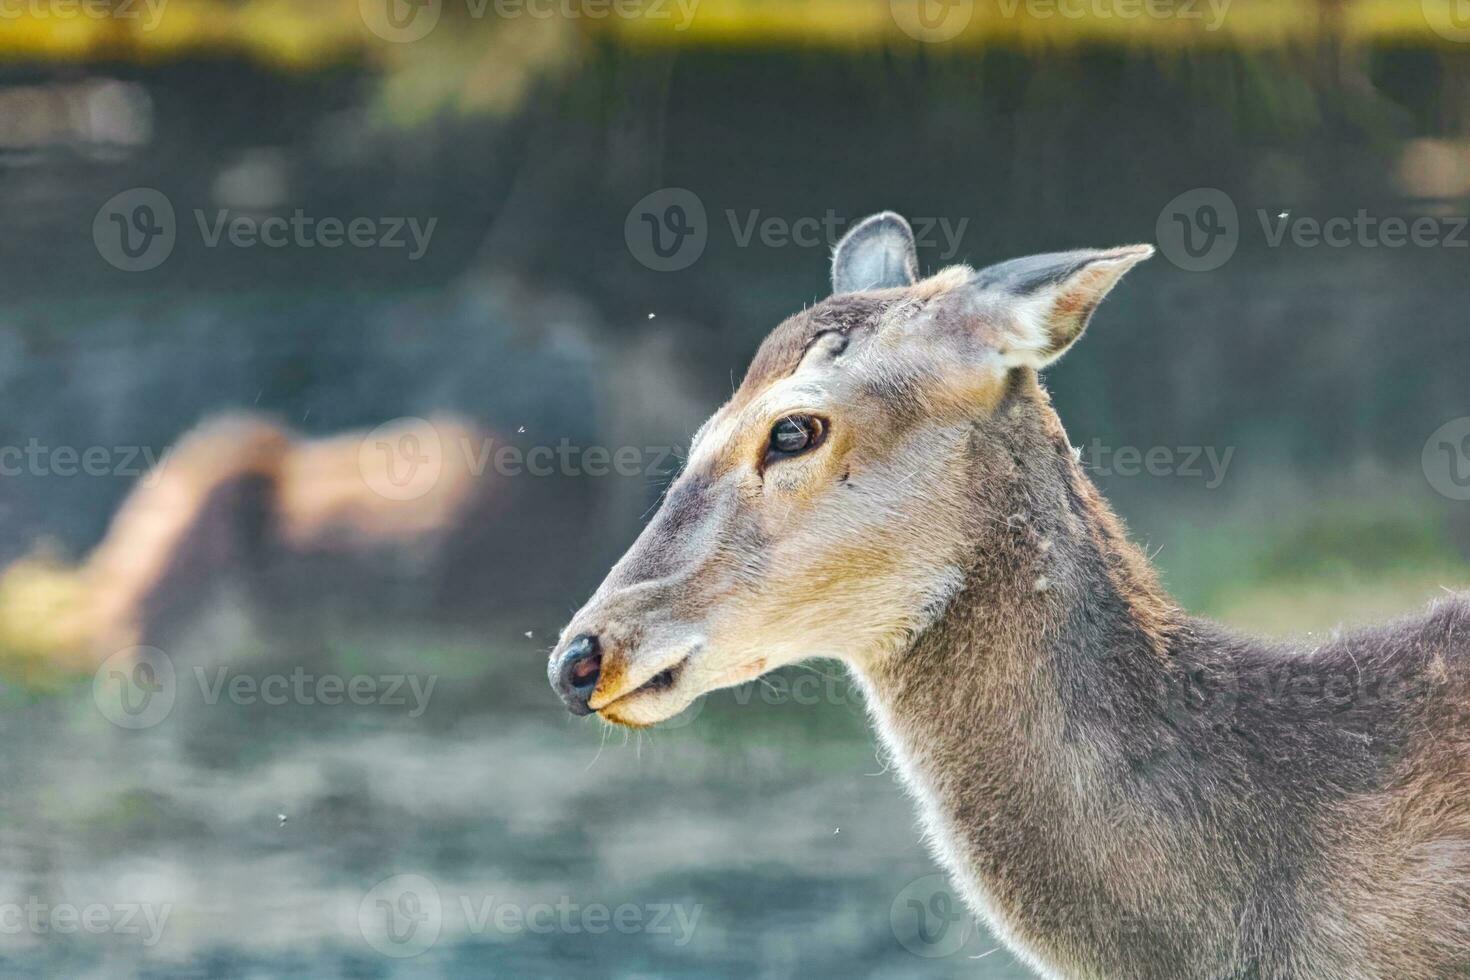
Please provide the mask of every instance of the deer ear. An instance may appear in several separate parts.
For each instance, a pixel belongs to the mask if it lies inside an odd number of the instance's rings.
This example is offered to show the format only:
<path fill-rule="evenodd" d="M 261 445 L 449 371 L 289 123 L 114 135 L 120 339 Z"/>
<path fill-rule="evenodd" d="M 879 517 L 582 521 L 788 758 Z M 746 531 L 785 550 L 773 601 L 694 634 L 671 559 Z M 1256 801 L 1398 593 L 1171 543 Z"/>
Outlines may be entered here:
<path fill-rule="evenodd" d="M 852 228 L 841 240 L 834 251 L 832 269 L 833 295 L 909 285 L 917 279 L 917 260 L 913 232 L 905 219 L 894 212 L 881 212 L 865 219 Z"/>
<path fill-rule="evenodd" d="M 1097 305 L 1130 268 L 1154 254 L 1153 246 L 1144 244 L 1107 249 L 1043 254 L 1013 260 L 979 270 L 972 281 L 972 288 L 1004 295 L 1013 321 L 1000 340 L 1001 354 L 1008 366 L 1044 367 L 1058 358 L 1080 337 Z"/>

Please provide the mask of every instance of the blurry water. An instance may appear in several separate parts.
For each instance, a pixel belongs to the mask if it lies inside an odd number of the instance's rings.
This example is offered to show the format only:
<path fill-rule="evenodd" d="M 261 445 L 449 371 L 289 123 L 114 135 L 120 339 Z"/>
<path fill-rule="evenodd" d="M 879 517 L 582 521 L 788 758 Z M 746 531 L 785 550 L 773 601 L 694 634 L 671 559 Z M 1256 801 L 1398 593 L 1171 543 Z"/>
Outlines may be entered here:
<path fill-rule="evenodd" d="M 107 678 L 11 708 L 3 717 L 5 813 L 0 884 L 0 971 L 11 974 L 79 977 L 862 976 L 1026 976 L 1005 951 L 971 961 L 997 945 L 962 913 L 920 843 L 909 803 L 879 758 L 855 695 L 834 666 L 777 680 L 777 686 L 720 693 L 672 728 L 634 737 L 564 714 L 543 682 L 540 642 L 509 631 L 475 655 L 472 641 L 350 643 L 305 673 L 299 688 L 269 688 L 268 677 L 290 678 L 297 665 L 281 651 L 208 656 L 203 648 L 169 655 L 171 704 L 160 722 L 132 731 L 114 724 L 118 688 Z M 327 676 L 376 684 L 377 704 L 325 704 L 315 681 Z M 384 682 L 407 671 L 419 688 L 390 697 Z"/>

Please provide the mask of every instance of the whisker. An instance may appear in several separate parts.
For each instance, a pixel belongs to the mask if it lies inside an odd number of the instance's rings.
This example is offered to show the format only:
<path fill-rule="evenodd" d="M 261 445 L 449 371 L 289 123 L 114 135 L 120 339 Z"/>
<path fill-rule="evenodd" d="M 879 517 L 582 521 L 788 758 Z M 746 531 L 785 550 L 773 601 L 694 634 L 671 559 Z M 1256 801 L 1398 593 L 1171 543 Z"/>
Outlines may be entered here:
<path fill-rule="evenodd" d="M 599 747 L 593 759 L 584 770 L 584 773 L 590 771 L 600 758 L 606 743 L 608 734 L 612 726 L 608 723 L 604 721 Z"/>

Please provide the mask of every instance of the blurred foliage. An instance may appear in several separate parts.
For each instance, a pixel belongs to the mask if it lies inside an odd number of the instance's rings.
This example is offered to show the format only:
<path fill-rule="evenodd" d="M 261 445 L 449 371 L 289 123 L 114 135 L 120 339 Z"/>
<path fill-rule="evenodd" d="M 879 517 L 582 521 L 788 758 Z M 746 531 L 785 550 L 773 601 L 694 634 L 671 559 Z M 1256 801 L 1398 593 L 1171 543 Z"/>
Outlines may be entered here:
<path fill-rule="evenodd" d="M 442 109 L 506 113 L 521 105 L 534 78 L 573 62 L 591 43 L 605 38 L 634 47 L 779 49 L 858 48 L 958 57 L 977 49 L 1002 48 L 1041 51 L 1089 44 L 1170 51 L 1206 48 L 1259 51 L 1377 43 L 1441 46 L 1453 43 L 1430 27 L 1433 17 L 1449 22 L 1452 0 L 1230 0 L 1217 15 L 1205 0 L 1184 16 L 1147 16 L 1139 3 L 1074 3 L 1059 11 L 1055 2 L 975 3 L 954 9 L 966 18 L 964 30 L 941 46 L 923 43 L 927 30 L 917 0 L 691 0 L 686 9 L 669 0 L 620 0 L 616 12 L 591 13 L 600 0 L 539 5 L 533 15 L 517 0 L 498 15 L 492 1 L 439 3 L 436 28 L 412 43 L 390 43 L 369 30 L 360 0 L 165 0 L 155 17 L 140 0 L 108 0 L 127 16 L 78 15 L 69 8 L 28 5 L 7 13 L 0 36 L 0 60 L 161 64 L 177 60 L 247 58 L 282 70 L 310 72 L 341 64 L 368 66 L 384 72 L 383 108 L 396 122 L 416 121 Z"/>
<path fill-rule="evenodd" d="M 1190 527 L 1178 535 L 1187 545 L 1157 555 L 1168 585 L 1187 607 L 1242 629 L 1294 637 L 1369 623 L 1418 611 L 1448 590 L 1470 591 L 1470 567 L 1436 516 L 1405 509 L 1406 498 L 1379 501 L 1347 500 L 1312 507 L 1297 505 L 1281 511 L 1270 521 L 1228 519 L 1207 527 Z"/>
<path fill-rule="evenodd" d="M 19 5 L 6 15 L 0 55 L 66 60 L 127 57 L 150 62 L 169 57 L 240 53 L 289 68 L 307 68 L 340 59 L 364 57 L 385 45 L 365 27 L 360 0 L 166 0 L 157 18 L 141 16 L 141 0 L 109 0 L 124 16 L 80 15 L 67 5 Z M 998 44 L 1051 45 L 1098 42 L 1161 47 L 1271 45 L 1333 37 L 1348 42 L 1431 38 L 1429 17 L 1449 18 L 1456 0 L 1231 0 L 1218 20 L 1202 16 L 1148 16 L 1142 3 L 1018 3 L 974 3 L 955 10 L 967 20 L 950 47 L 954 50 Z M 439 5 L 446 28 L 429 34 L 479 42 L 510 24 L 563 22 L 593 35 L 612 34 L 635 42 L 684 46 L 703 44 L 767 48 L 780 45 L 858 47 L 912 45 L 923 32 L 918 0 L 689 0 L 688 13 L 672 11 L 670 0 L 620 0 L 616 13 L 595 2 L 537 6 L 521 2 L 501 4 L 447 1 Z M 1190 11 L 1210 12 L 1203 0 Z M 565 8 L 575 16 L 557 16 Z"/>
<path fill-rule="evenodd" d="M 90 674 L 96 665 L 88 658 L 85 610 L 89 595 L 83 575 L 43 547 L 35 554 L 0 570 L 0 677 L 21 682 L 33 689 L 46 690 L 59 689 L 70 678 Z"/>
<path fill-rule="evenodd" d="M 1299 515 L 1291 526 L 1282 528 L 1268 538 L 1256 563 L 1257 577 L 1274 580 L 1306 577 L 1346 565 L 1362 573 L 1377 574 L 1400 568 L 1443 566 L 1456 560 L 1455 552 L 1448 545 L 1441 530 L 1429 522 L 1402 511 L 1375 513 L 1336 505 Z"/>
<path fill-rule="evenodd" d="M 20 5 L 6 14 L 4 31 L 0 31 L 0 57 L 54 60 L 99 60 L 132 59 L 144 62 L 187 56 L 245 54 L 286 68 L 313 68 L 360 50 L 366 38 L 356 0 L 252 0 L 243 3 L 226 0 L 167 0 L 156 20 L 143 14 L 144 4 L 135 0 L 114 0 L 112 6 L 125 14 L 106 16 L 65 12 L 65 5 Z"/>

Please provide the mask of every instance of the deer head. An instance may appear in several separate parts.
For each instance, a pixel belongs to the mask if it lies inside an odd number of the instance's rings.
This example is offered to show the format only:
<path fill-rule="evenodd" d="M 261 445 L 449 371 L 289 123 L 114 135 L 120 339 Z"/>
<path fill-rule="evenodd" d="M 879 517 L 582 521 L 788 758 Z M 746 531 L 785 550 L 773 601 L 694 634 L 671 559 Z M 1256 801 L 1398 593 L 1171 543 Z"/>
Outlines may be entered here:
<path fill-rule="evenodd" d="M 858 666 L 898 654 L 939 615 L 960 588 L 977 549 L 973 490 L 995 458 L 983 445 L 1008 420 L 995 418 L 1009 390 L 1035 392 L 1018 402 L 1031 423 L 1062 432 L 1034 376 L 1077 341 L 1097 304 L 1128 269 L 1153 253 L 1147 245 L 1031 256 L 976 271 L 957 265 L 919 282 L 912 230 L 896 213 L 881 213 L 855 226 L 834 250 L 831 297 L 782 323 L 765 339 L 738 390 L 695 434 L 684 471 L 669 489 L 657 514 L 564 631 L 549 664 L 550 681 L 572 711 L 631 726 L 645 726 L 674 716 L 698 696 L 804 658 L 833 656 Z"/>

